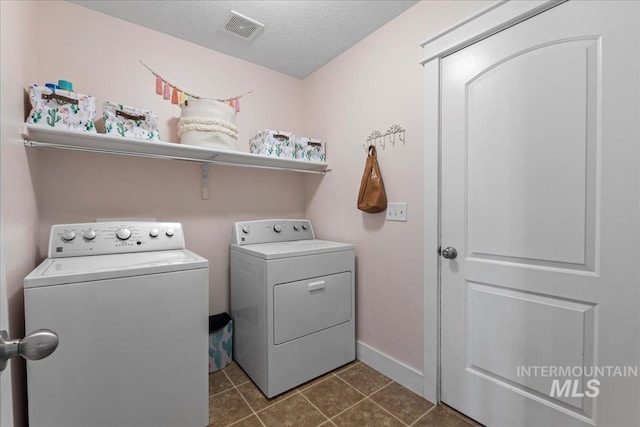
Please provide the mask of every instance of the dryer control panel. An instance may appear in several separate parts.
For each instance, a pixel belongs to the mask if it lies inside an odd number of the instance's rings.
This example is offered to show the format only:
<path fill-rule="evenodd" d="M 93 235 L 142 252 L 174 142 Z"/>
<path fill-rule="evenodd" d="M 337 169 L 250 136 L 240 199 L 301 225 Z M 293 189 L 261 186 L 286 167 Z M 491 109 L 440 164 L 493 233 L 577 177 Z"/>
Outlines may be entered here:
<path fill-rule="evenodd" d="M 127 221 L 100 222 L 56 225 L 52 226 L 49 240 L 48 257 L 53 258 L 143 252 L 166 250 L 185 249 L 185 244 L 183 231 L 181 223 L 169 222 Z"/>
<path fill-rule="evenodd" d="M 310 240 L 315 239 L 314 233 L 310 221 L 305 219 L 272 219 L 268 220 L 263 220 L 236 222 L 233 227 L 231 243 L 237 245 L 243 245 L 282 242 L 302 240 Z"/>

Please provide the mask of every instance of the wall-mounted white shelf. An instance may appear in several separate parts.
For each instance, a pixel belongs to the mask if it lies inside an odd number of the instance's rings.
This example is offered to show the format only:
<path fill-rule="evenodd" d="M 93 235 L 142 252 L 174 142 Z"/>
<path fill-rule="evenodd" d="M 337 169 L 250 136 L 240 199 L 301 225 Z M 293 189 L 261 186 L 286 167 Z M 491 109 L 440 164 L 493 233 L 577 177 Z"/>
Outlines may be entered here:
<path fill-rule="evenodd" d="M 175 143 L 146 141 L 130 138 L 124 138 L 104 134 L 60 129 L 28 124 L 24 124 L 22 134 L 26 147 L 40 147 L 109 154 L 161 159 L 168 159 L 198 162 L 203 164 L 203 198 L 208 198 L 208 166 L 212 164 L 218 165 L 235 166 L 322 174 L 330 170 L 330 166 L 326 163 L 268 157 L 243 152 L 219 150 L 205 147 L 185 145 Z"/>
<path fill-rule="evenodd" d="M 102 134 L 68 130 L 25 124 L 23 128 L 23 137 L 27 147 L 47 147 L 101 153 L 164 159 L 173 159 L 223 165 L 273 169 L 312 173 L 322 173 L 330 170 L 329 164 L 324 163 L 269 157 L 242 152 L 219 150 L 204 147 L 184 145 L 176 143 L 145 141 L 131 138 L 125 138 Z"/>

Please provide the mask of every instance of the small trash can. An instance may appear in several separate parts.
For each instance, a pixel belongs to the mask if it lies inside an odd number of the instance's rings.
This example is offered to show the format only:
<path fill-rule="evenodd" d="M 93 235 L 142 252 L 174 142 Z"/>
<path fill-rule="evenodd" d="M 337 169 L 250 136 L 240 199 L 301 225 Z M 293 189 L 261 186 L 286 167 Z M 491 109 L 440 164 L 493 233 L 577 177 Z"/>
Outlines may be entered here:
<path fill-rule="evenodd" d="M 233 321 L 228 313 L 222 313 L 209 317 L 209 373 L 217 371 L 229 365 L 232 361 L 232 347 Z"/>

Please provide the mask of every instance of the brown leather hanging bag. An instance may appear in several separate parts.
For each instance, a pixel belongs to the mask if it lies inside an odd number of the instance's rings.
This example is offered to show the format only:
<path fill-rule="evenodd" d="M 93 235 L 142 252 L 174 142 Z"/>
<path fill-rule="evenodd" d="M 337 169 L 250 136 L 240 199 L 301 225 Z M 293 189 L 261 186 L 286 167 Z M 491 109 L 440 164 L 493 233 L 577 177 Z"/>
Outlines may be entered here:
<path fill-rule="evenodd" d="M 375 145 L 369 146 L 368 154 L 359 192 L 357 206 L 359 210 L 370 213 L 377 213 L 386 210 L 387 206 L 387 199 L 383 181 L 378 164 Z"/>

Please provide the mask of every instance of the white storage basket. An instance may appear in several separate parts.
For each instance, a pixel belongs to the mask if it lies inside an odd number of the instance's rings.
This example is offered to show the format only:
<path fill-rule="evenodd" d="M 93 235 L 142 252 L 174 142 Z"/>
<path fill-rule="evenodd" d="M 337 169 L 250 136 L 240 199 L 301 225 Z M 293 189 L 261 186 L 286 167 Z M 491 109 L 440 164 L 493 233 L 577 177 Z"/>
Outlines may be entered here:
<path fill-rule="evenodd" d="M 90 132 L 96 132 L 94 123 L 96 112 L 96 99 L 88 95 L 61 89 L 50 89 L 47 86 L 33 85 L 29 86 L 28 92 L 32 109 L 27 118 L 26 122 L 31 124 L 52 127 Z"/>
<path fill-rule="evenodd" d="M 259 131 L 250 141 L 250 153 L 272 157 L 295 159 L 296 157 L 295 142 L 295 135 L 290 132 L 286 132 L 267 129 L 269 130 Z"/>
<path fill-rule="evenodd" d="M 158 117 L 156 113 L 146 110 L 106 101 L 103 106 L 103 117 L 105 124 L 105 132 L 108 134 L 118 135 L 122 137 L 130 137 L 145 140 L 158 141 L 160 140 L 157 123 Z"/>

